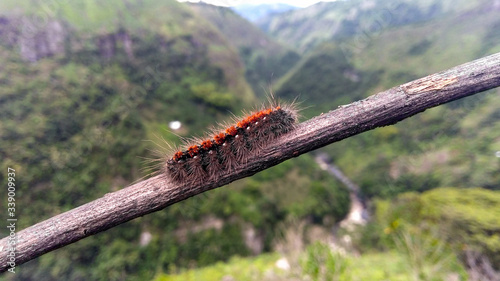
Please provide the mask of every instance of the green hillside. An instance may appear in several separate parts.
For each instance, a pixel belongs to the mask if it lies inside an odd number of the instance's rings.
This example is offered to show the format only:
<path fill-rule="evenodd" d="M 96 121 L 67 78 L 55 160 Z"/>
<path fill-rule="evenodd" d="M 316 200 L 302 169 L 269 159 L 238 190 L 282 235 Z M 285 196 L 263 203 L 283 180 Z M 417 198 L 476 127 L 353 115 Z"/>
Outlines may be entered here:
<path fill-rule="evenodd" d="M 245 65 L 245 77 L 252 87 L 256 95 L 263 97 L 273 83 L 285 74 L 301 58 L 296 52 L 278 43 L 255 26 L 238 15 L 229 8 L 215 6 L 201 3 L 189 5 L 193 10 L 211 23 L 218 29 L 231 45 L 237 49 Z"/>
<path fill-rule="evenodd" d="M 93 1 L 79 1 L 70 6 L 60 6 L 51 10 L 44 22 L 34 22 L 38 17 L 31 12 L 44 10 L 42 2 L 26 7 L 28 17 L 23 18 L 17 8 L 10 13 L 4 8 L 2 33 L 11 35 L 2 37 L 0 58 L 2 67 L 1 102 L 2 167 L 13 166 L 26 176 L 20 179 L 29 191 L 24 198 L 33 204 L 44 204 L 38 209 L 32 209 L 47 217 L 95 198 L 113 188 L 142 176 L 139 172 L 141 165 L 138 156 L 147 156 L 145 139 L 153 139 L 154 134 L 165 135 L 169 140 L 178 138 L 166 131 L 169 120 L 180 120 L 184 126 L 184 133 L 190 135 L 228 114 L 223 111 L 236 110 L 254 100 L 252 92 L 242 76 L 244 70 L 237 55 L 216 32 L 201 24 L 196 28 L 194 17 L 188 9 L 172 0 L 154 9 L 174 16 L 157 18 L 139 15 L 153 11 L 152 3 L 132 4 L 128 7 L 116 5 L 116 9 L 91 5 Z M 52 187 L 65 187 L 69 196 L 56 196 L 62 201 L 47 205 L 42 199 L 61 192 Z M 40 219 L 38 215 L 24 221 L 26 226 Z M 113 26 L 101 18 L 117 18 Z M 100 186 L 100 192 L 87 188 Z"/>
<path fill-rule="evenodd" d="M 333 39 L 345 39 L 353 36 L 364 37 L 376 34 L 382 30 L 399 26 L 424 22 L 436 19 L 446 15 L 459 13 L 477 6 L 478 1 L 446 1 L 426 0 L 420 1 L 398 0 L 353 0 L 349 1 L 321 2 L 303 9 L 294 10 L 275 15 L 271 15 L 261 20 L 257 23 L 259 27 L 286 45 L 294 48 L 301 53 L 306 53 L 323 42 L 327 42 Z M 490 1 L 481 1 L 487 3 Z"/>
<path fill-rule="evenodd" d="M 493 220 L 494 215 L 486 215 L 482 206 L 492 210 L 500 191 L 500 136 L 500 102 L 500 90 L 496 89 L 429 110 L 395 125 L 376 129 L 331 145 L 323 149 L 349 177 L 359 184 L 364 195 L 371 199 L 375 220 L 350 235 L 361 243 L 355 248 L 367 252 L 394 249 L 400 253 L 421 254 L 430 259 L 446 258 L 431 250 L 430 243 L 447 249 L 449 257 L 457 256 L 463 265 L 475 255 L 487 256 L 492 267 L 499 269 L 497 249 L 500 239 L 498 235 L 498 221 Z M 278 96 L 288 99 L 298 97 L 302 103 L 304 116 L 311 117 L 406 82 L 500 51 L 498 8 L 493 2 L 475 1 L 466 6 L 457 7 L 437 18 L 396 26 L 388 26 L 377 32 L 327 40 L 308 51 L 292 70 L 276 83 L 274 90 Z M 416 275 L 431 276 L 444 273 L 443 268 L 418 268 L 419 261 L 414 261 Z M 419 201 L 418 195 L 408 195 L 407 192 L 425 192 L 424 203 L 413 208 Z M 488 189 L 480 196 L 470 187 L 480 187 Z M 461 189 L 433 190 L 443 186 L 453 186 Z M 477 272 L 475 265 L 467 264 L 469 272 Z M 418 215 L 417 209 L 436 213 Z M 383 204 L 375 203 L 382 198 L 390 200 Z M 444 280 L 421 277 L 413 280 Z M 491 276 L 482 276 L 479 280 L 491 280 Z M 408 228 L 397 228 L 405 221 Z M 325 9 L 322 13 L 329 14 L 331 10 Z M 294 30 L 302 29 L 300 23 Z M 422 0 L 414 4 L 422 6 Z M 437 260 L 428 263 L 441 264 Z M 382 278 L 369 280 L 388 280 Z"/>
<path fill-rule="evenodd" d="M 492 189 L 500 189 L 500 161 L 494 154 L 499 148 L 498 132 L 500 128 L 498 90 L 488 92 L 427 111 L 393 126 L 381 128 L 349 139 L 326 148 L 338 164 L 352 177 L 357 179 L 368 196 L 391 196 L 401 192 L 413 190 L 421 191 L 440 186 L 480 186 Z M 299 62 L 276 86 L 277 95 L 288 99 L 299 96 L 306 108 L 302 113 L 306 116 L 313 116 L 389 88 L 495 52 L 500 50 L 498 30 L 499 23 L 496 11 L 485 7 L 419 24 L 386 30 L 374 36 L 361 47 L 357 45 L 357 38 L 326 43 L 320 45 Z"/>
<path fill-rule="evenodd" d="M 304 119 L 405 82 L 500 50 L 498 7 L 488 1 L 462 2 L 424 0 L 415 2 L 346 1 L 320 4 L 290 13 L 291 20 L 278 15 L 267 28 L 271 35 L 266 35 L 228 9 L 205 5 L 182 4 L 173 0 L 107 1 L 82 0 L 59 2 L 7 0 L 0 2 L 0 167 L 16 169 L 16 202 L 19 207 L 19 225 L 21 229 L 127 186 L 151 172 L 151 150 L 180 143 L 182 137 L 199 136 L 212 126 L 257 105 L 275 78 L 274 93 L 285 101 L 300 100 Z M 348 214 L 350 200 L 348 191 L 330 175 L 319 168 L 311 155 L 304 155 L 260 173 L 132 221 L 50 253 L 21 266 L 17 274 L 4 277 L 8 280 L 174 280 L 207 274 L 218 280 L 241 273 L 242 280 L 322 280 L 338 274 L 354 280 L 409 280 L 436 273 L 437 279 L 455 273 L 461 281 L 466 279 L 464 249 L 473 249 L 498 264 L 498 219 L 486 210 L 495 206 L 500 188 L 500 139 L 499 90 L 492 91 L 432 109 L 396 125 L 377 129 L 324 148 L 349 178 L 359 184 L 373 214 L 372 222 L 351 232 L 339 229 L 338 223 Z M 296 255 L 279 247 L 290 233 L 304 244 L 293 275 L 273 274 L 276 251 Z M 308 245 L 324 232 L 329 240 L 333 231 L 351 237 L 350 252 L 342 258 L 323 244 Z M 413 261 L 409 247 L 424 249 L 418 259 Z M 181 121 L 182 127 L 176 131 L 168 126 L 171 121 Z M 442 256 L 426 244 L 442 246 Z M 371 25 L 379 19 L 383 29 L 373 29 Z M 466 190 L 435 189 L 446 185 Z M 322 28 L 334 26 L 336 33 Z M 5 182 L 5 174 L 0 172 L 0 181 Z"/>
<path fill-rule="evenodd" d="M 302 249 L 293 248 L 296 252 L 292 254 L 277 253 L 261 255 L 257 258 L 233 258 L 227 263 L 220 263 L 199 269 L 186 270 L 180 273 L 158 275 L 154 280 L 159 281 L 189 280 L 212 281 L 232 278 L 239 281 L 274 280 L 371 280 L 375 281 L 392 280 L 408 281 L 417 280 L 445 280 L 452 277 L 456 280 L 470 280 L 475 277 L 481 280 L 497 280 L 480 272 L 478 262 L 473 270 L 474 276 L 469 274 L 453 253 L 453 249 L 465 250 L 469 254 L 481 248 L 494 261 L 500 257 L 498 249 L 500 245 L 496 231 L 500 222 L 500 209 L 494 207 L 500 204 L 500 193 L 480 188 L 459 189 L 455 188 L 438 188 L 421 194 L 413 193 L 405 193 L 391 200 L 379 200 L 375 202 L 377 210 L 371 223 L 361 231 L 361 236 L 355 240 L 355 244 L 369 243 L 372 248 L 374 240 L 384 251 L 365 251 L 362 255 L 332 251 L 325 243 L 316 242 Z M 283 260 L 290 266 L 283 266 Z"/>
<path fill-rule="evenodd" d="M 19 207 L 19 229 L 24 228 L 127 186 L 150 172 L 148 158 L 154 157 L 150 151 L 167 146 L 162 139 L 172 144 L 180 143 L 180 138 L 203 134 L 211 126 L 256 105 L 256 99 L 245 77 L 245 61 L 239 55 L 239 45 L 235 45 L 210 23 L 192 11 L 189 6 L 172 1 L 106 1 L 80 0 L 60 3 L 4 1 L 0 2 L 0 165 L 5 171 L 9 167 L 16 169 L 16 202 Z M 310 157 L 302 157 L 245 180 L 185 201 L 164 210 L 130 222 L 45 255 L 22 266 L 17 275 L 6 276 L 9 280 L 149 280 L 158 272 L 166 272 L 171 269 L 206 265 L 229 259 L 233 255 L 243 256 L 270 250 L 279 231 L 277 227 L 290 216 L 319 223 L 324 221 L 337 222 L 345 216 L 349 205 L 348 193 L 324 172 L 319 170 Z M 274 44 L 266 56 L 279 53 L 286 56 L 287 51 Z M 182 123 L 180 130 L 172 131 L 167 124 L 175 119 Z M 0 174 L 0 182 L 6 182 L 5 174 Z M 5 229 L 0 231 L 2 237 L 8 234 Z"/>

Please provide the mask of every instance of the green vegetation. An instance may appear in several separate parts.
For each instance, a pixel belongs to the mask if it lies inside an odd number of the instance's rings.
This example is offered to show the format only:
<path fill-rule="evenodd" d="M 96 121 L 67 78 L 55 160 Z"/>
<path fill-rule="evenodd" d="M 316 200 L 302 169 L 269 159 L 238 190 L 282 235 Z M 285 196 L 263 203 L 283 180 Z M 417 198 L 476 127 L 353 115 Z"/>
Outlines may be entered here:
<path fill-rule="evenodd" d="M 217 30 L 194 14 L 187 6 L 171 1 L 161 4 L 154 2 L 131 2 L 125 5 L 120 1 L 102 3 L 81 0 L 47 6 L 43 1 L 22 7 L 11 1 L 2 2 L 4 31 L 13 36 L 0 38 L 0 85 L 0 151 L 2 168 L 13 167 L 17 172 L 17 203 L 21 209 L 19 227 L 23 228 L 83 204 L 122 187 L 144 176 L 141 157 L 151 157 L 149 149 L 157 149 L 149 140 L 165 139 L 174 144 L 180 139 L 168 130 L 167 123 L 178 119 L 182 124 L 181 136 L 193 136 L 220 120 L 230 118 L 230 113 L 253 106 L 254 95 L 243 77 L 245 71 L 236 52 Z M 312 164 L 310 157 L 303 157 L 290 163 L 276 167 L 258 176 L 180 203 L 168 209 L 123 225 L 46 255 L 25 265 L 15 278 L 46 280 L 78 280 L 82 278 L 96 280 L 144 280 L 170 268 L 208 265 L 238 255 L 249 255 L 251 250 L 244 240 L 245 231 L 254 230 L 262 250 L 269 250 L 275 235 L 276 224 L 291 216 L 321 222 L 326 217 L 339 221 L 348 210 L 348 193 Z M 16 23 L 21 15 L 7 13 L 12 6 L 35 19 L 44 15 L 47 20 L 34 27 L 32 37 L 15 37 L 23 32 Z M 61 35 L 63 41 L 52 41 L 56 46 L 49 52 L 41 52 L 29 44 L 43 44 L 46 33 Z M 339 201 L 337 205 L 324 204 L 320 210 L 314 207 L 324 195 Z M 290 189 L 290 197 L 283 197 L 273 189 L 277 182 Z M 222 227 L 208 224 L 199 230 L 195 226 L 211 219 L 222 221 Z M 139 242 L 143 234 L 150 234 L 150 242 Z M 309 203 L 304 207 L 299 203 L 304 197 Z M 18 53 L 19 44 L 23 44 L 25 52 Z M 145 265 L 137 267 L 139 261 Z"/>
<path fill-rule="evenodd" d="M 422 280 L 444 280 L 453 276 L 459 280 L 467 280 L 468 275 L 460 260 L 464 251 L 474 250 L 487 254 L 493 263 L 497 262 L 498 256 L 500 217 L 499 211 L 500 193 L 478 188 L 465 189 L 447 188 L 438 188 L 421 194 L 413 193 L 402 194 L 391 200 L 376 200 L 374 218 L 368 226 L 359 228 L 352 235 L 357 238 L 354 242 L 356 247 L 365 251 L 358 257 L 332 250 L 326 243 L 317 242 L 310 245 L 294 260 L 294 255 L 284 256 L 291 266 L 287 271 L 277 267 L 277 261 L 283 257 L 275 253 L 248 259 L 234 258 L 227 263 L 191 270 L 157 276 L 156 280 L 219 280 L 226 275 L 238 281 L 255 280 L 399 280 L 403 281 Z M 374 251 L 373 245 L 379 245 L 378 250 Z"/>
<path fill-rule="evenodd" d="M 348 139 L 325 149 L 348 176 L 355 179 L 367 196 L 392 197 L 400 193 L 410 191 L 423 191 L 442 186 L 464 187 L 477 186 L 500 190 L 499 172 L 500 163 L 494 153 L 498 150 L 498 132 L 500 124 L 496 118 L 498 109 L 498 89 L 486 93 L 461 100 L 427 111 L 393 126 L 381 128 Z M 298 97 L 305 109 L 302 113 L 307 117 L 311 117 L 408 81 L 466 62 L 493 52 L 498 44 L 493 41 L 498 20 L 495 13 L 474 8 L 470 11 L 464 11 L 459 18 L 454 14 L 447 14 L 441 18 L 416 25 L 405 25 L 376 33 L 323 43 L 310 52 L 288 73 L 276 84 L 275 91 L 277 96 L 289 98 Z M 479 23 L 476 19 L 480 15 L 483 20 Z"/>
<path fill-rule="evenodd" d="M 8 38 L 0 38 L 0 80 L 7 82 L 0 85 L 0 136 L 1 168 L 13 167 L 18 173 L 18 205 L 23 207 L 19 227 L 23 228 L 83 204 L 126 185 L 143 176 L 141 157 L 151 157 L 147 149 L 157 149 L 148 141 L 163 138 L 174 144 L 180 140 L 165 127 L 171 120 L 180 120 L 183 126 L 179 133 L 185 136 L 196 135 L 218 121 L 230 117 L 229 112 L 239 112 L 242 107 L 251 107 L 252 93 L 243 76 L 244 70 L 236 53 L 216 29 L 202 20 L 195 24 L 192 13 L 187 7 L 170 0 L 162 6 L 147 2 L 139 3 L 131 2 L 127 7 L 118 2 L 115 10 L 90 1 L 78 1 L 51 8 L 50 20 L 64 23 L 59 31 L 65 39 L 64 48 L 55 49 L 56 54 L 48 54 L 30 50 L 36 63 L 28 63 Z M 244 237 L 246 231 L 254 231 L 261 250 L 269 251 L 276 236 L 276 226 L 291 216 L 320 223 L 324 220 L 338 221 L 347 213 L 349 200 L 347 192 L 314 165 L 311 158 L 306 156 L 264 172 L 255 177 L 180 203 L 165 210 L 123 225 L 46 255 L 25 265 L 15 279 L 78 280 L 85 277 L 94 280 L 144 280 L 169 269 L 202 266 L 229 259 L 233 255 L 249 255 L 252 251 Z M 15 16 L 6 16 L 8 31 L 16 35 Z M 107 23 L 105 29 L 96 28 L 103 20 L 116 17 L 114 13 L 122 13 L 117 22 Z M 33 32 L 42 34 L 53 27 L 47 23 L 36 28 Z M 223 222 L 221 227 L 207 223 L 205 227 L 195 228 L 211 219 Z M 25 13 L 32 14 L 44 11 L 25 6 Z M 150 242 L 140 242 L 140 236 L 150 233 Z M 161 10 L 170 11 L 158 16 Z M 331 198 L 332 205 L 323 198 Z M 76 9 L 84 16 L 77 16 Z M 137 267 L 139 261 L 145 265 Z"/>
<path fill-rule="evenodd" d="M 319 24 L 330 18 L 340 28 L 331 38 L 318 38 L 321 28 L 295 43 L 305 52 L 301 59 L 295 51 L 280 45 L 227 9 L 183 4 L 172 1 L 106 1 L 81 0 L 68 2 L 22 1 L 0 1 L 0 168 L 12 167 L 18 172 L 16 202 L 20 207 L 20 229 L 115 191 L 146 175 L 150 164 L 140 163 L 158 146 L 150 142 L 178 144 L 181 137 L 195 136 L 244 108 L 252 108 L 258 97 L 263 97 L 270 81 L 278 78 L 273 91 L 287 102 L 298 97 L 306 119 L 390 87 L 500 50 L 497 13 L 481 1 L 457 5 L 449 1 L 383 2 L 398 11 L 393 18 L 381 17 L 380 11 L 359 6 L 357 1 L 322 4 L 312 20 Z M 500 161 L 496 154 L 500 149 L 499 90 L 492 91 L 429 110 L 403 122 L 344 140 L 324 149 L 350 178 L 360 185 L 363 193 L 372 204 L 373 220 L 367 225 L 344 233 L 352 238 L 352 250 L 361 253 L 360 257 L 331 250 L 321 242 L 304 247 L 299 258 L 290 257 L 291 271 L 276 269 L 276 245 L 290 229 L 306 237 L 287 222 L 295 221 L 328 231 L 346 216 L 349 208 L 349 193 L 328 174 L 320 169 L 310 155 L 305 155 L 220 189 L 213 190 L 47 254 L 20 267 L 19 273 L 6 280 L 220 280 L 227 275 L 239 280 L 442 280 L 452 275 L 466 281 L 465 257 L 470 251 L 487 258 L 497 268 L 500 263 L 499 220 Z M 298 31 L 312 19 L 305 18 L 282 25 Z M 183 125 L 173 134 L 167 124 L 178 119 Z M 371 22 L 382 20 L 381 29 L 372 29 Z M 244 258 L 264 251 L 260 257 Z M 0 174 L 0 182 L 5 182 L 5 174 Z"/>
<path fill-rule="evenodd" d="M 271 84 L 281 77 L 294 66 L 300 57 L 297 53 L 286 47 L 276 42 L 262 31 L 255 26 L 240 17 L 233 11 L 227 8 L 219 7 L 206 4 L 193 4 L 189 6 L 202 17 L 206 19 L 218 29 L 232 46 L 239 51 L 240 56 L 245 66 L 245 77 L 252 87 L 256 95 L 260 96 L 264 98 L 267 91 L 271 88 Z"/>
<path fill-rule="evenodd" d="M 487 0 L 473 1 L 441 1 L 432 0 L 420 1 L 398 0 L 379 0 L 368 2 L 360 0 L 352 0 L 350 1 L 342 1 L 318 3 L 304 9 L 299 9 L 275 15 L 271 15 L 258 22 L 259 27 L 284 44 L 293 48 L 301 53 L 307 53 L 323 43 L 335 40 L 349 40 L 357 37 L 356 44 L 364 44 L 368 37 L 375 36 L 387 29 L 413 24 L 413 26 L 438 19 L 444 16 L 466 13 L 472 11 L 476 12 L 488 4 Z"/>
<path fill-rule="evenodd" d="M 445 269 L 450 270 L 447 275 L 440 272 L 433 272 L 435 276 L 428 278 L 414 275 L 411 269 L 413 265 L 409 257 L 396 251 L 391 251 L 380 253 L 366 253 L 358 257 L 340 254 L 329 249 L 327 244 L 319 243 L 314 243 L 302 253 L 296 266 L 288 270 L 279 268 L 277 264 L 281 257 L 277 253 L 260 255 L 256 258 L 233 258 L 226 263 L 218 263 L 214 265 L 198 269 L 186 270 L 180 273 L 164 274 L 159 275 L 153 280 L 158 281 L 192 280 L 207 281 L 223 280 L 224 276 L 230 280 L 244 281 L 271 280 L 346 280 L 370 280 L 377 281 L 388 280 L 403 281 L 426 280 L 442 280 L 446 277 L 457 276 L 459 280 L 467 280 L 467 276 L 464 270 L 453 257 L 445 260 Z M 432 269 L 433 265 L 428 260 L 423 269 Z"/>
<path fill-rule="evenodd" d="M 350 65 L 341 49 L 333 44 L 324 44 L 311 53 L 299 63 L 278 82 L 276 86 L 276 92 L 277 96 L 292 100 L 299 96 L 299 100 L 304 100 L 304 107 L 307 108 L 300 113 L 306 117 L 312 117 L 322 112 L 326 112 L 340 105 L 345 104 L 363 98 L 369 87 L 378 82 L 378 74 L 372 71 L 360 72 Z"/>
<path fill-rule="evenodd" d="M 420 276 L 435 276 L 438 272 L 443 273 L 443 266 L 448 265 L 457 270 L 459 265 L 454 261 L 456 257 L 464 259 L 467 252 L 477 252 L 488 257 L 493 266 L 498 265 L 500 238 L 498 232 L 500 225 L 498 205 L 500 198 L 500 192 L 477 188 L 462 189 L 452 188 L 438 188 L 420 194 L 414 193 L 401 194 L 392 200 L 376 200 L 375 205 L 375 218 L 359 237 L 358 243 L 365 244 L 360 248 L 365 248 L 369 245 L 378 245 L 379 249 L 394 248 L 406 254 L 410 259 L 413 273 Z"/>
<path fill-rule="evenodd" d="M 441 236 L 451 243 L 459 247 L 466 247 L 467 250 L 474 250 L 488 255 L 493 264 L 500 264 L 500 207 L 500 193 L 479 188 L 467 189 L 441 188 L 424 193 L 421 198 L 423 207 L 421 212 L 422 216 L 426 221 L 435 222 L 439 222 Z"/>
<path fill-rule="evenodd" d="M 220 281 L 226 276 L 230 276 L 237 277 L 239 281 L 262 280 L 266 280 L 265 277 L 267 272 L 279 272 L 279 269 L 276 268 L 274 264 L 280 257 L 276 254 L 263 254 L 256 258 L 245 258 L 233 257 L 226 263 L 218 263 L 211 266 L 202 268 L 195 270 L 188 270 L 178 274 L 166 275 L 160 275 L 152 280 L 159 281 L 213 281 Z"/>

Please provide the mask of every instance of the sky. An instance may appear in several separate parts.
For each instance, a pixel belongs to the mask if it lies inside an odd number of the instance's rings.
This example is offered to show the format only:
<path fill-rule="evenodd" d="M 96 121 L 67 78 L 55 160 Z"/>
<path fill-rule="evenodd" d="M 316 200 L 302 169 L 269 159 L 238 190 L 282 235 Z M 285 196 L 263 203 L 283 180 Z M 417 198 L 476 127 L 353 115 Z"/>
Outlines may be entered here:
<path fill-rule="evenodd" d="M 256 5 L 261 4 L 282 3 L 291 5 L 299 7 L 306 7 L 322 1 L 314 0 L 203 0 L 202 2 L 208 3 L 213 5 L 224 6 L 232 6 L 244 4 L 254 4 Z M 198 0 L 177 0 L 183 2 L 189 1 L 190 2 L 201 2 Z M 328 2 L 332 0 L 323 0 L 323 2 Z"/>

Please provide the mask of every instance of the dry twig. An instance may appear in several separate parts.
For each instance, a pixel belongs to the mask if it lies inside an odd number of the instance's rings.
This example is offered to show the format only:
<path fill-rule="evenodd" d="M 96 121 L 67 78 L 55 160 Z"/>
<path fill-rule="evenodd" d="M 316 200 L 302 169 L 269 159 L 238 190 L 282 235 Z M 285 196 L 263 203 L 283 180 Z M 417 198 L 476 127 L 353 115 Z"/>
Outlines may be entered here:
<path fill-rule="evenodd" d="M 159 176 L 148 179 L 113 193 L 109 193 L 98 199 L 27 228 L 17 233 L 16 265 L 24 263 L 46 253 L 133 219 L 162 209 L 190 197 L 254 174 L 291 158 L 371 129 L 382 126 L 390 125 L 430 108 L 500 86 L 500 52 L 481 59 L 401 85 L 321 115 L 299 124 L 295 130 L 268 146 L 263 154 L 252 158 L 244 165 L 222 176 L 219 182 L 207 182 L 197 185 L 175 184 L 165 181 Z M 6 271 L 8 267 L 7 247 L 8 237 L 0 240 L 0 272 Z"/>

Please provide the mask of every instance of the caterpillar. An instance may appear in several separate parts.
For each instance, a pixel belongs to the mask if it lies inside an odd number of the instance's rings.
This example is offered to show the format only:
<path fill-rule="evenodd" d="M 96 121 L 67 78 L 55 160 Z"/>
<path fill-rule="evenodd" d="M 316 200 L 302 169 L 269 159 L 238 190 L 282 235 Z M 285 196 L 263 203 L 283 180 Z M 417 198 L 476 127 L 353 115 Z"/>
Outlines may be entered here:
<path fill-rule="evenodd" d="M 246 162 L 248 157 L 259 153 L 268 144 L 279 137 L 293 130 L 298 119 L 295 104 L 280 104 L 276 102 L 271 102 L 270 106 L 252 112 L 242 119 L 234 118 L 233 122 L 223 125 L 218 129 L 214 129 L 205 138 L 193 139 L 189 141 L 181 148 L 177 149 L 163 166 L 163 174 L 175 182 L 200 182 L 217 179 L 221 172 L 230 170 Z"/>

